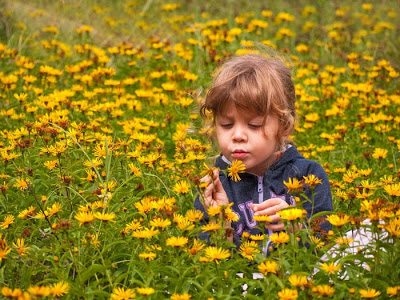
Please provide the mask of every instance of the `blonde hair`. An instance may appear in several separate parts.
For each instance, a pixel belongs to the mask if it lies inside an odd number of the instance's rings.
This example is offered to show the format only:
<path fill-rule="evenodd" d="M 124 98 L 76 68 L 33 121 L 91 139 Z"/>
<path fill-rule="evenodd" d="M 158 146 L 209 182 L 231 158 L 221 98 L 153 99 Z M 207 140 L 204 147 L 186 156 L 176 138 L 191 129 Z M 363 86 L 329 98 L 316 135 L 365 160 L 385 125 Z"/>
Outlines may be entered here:
<path fill-rule="evenodd" d="M 278 117 L 280 127 L 277 136 L 278 144 L 282 147 L 289 142 L 288 138 L 293 130 L 296 117 L 295 104 L 296 99 L 294 86 L 289 69 L 281 59 L 277 58 L 269 58 L 256 54 L 248 54 L 250 55 L 236 56 L 230 59 L 222 65 L 215 78 L 206 96 L 205 100 L 201 107 L 200 112 L 203 118 L 206 119 L 209 110 L 212 114 L 213 118 L 212 125 L 214 125 L 215 117 L 223 113 L 223 112 L 229 104 L 234 104 L 237 109 L 249 110 L 259 115 L 264 116 L 264 124 L 268 115 L 274 115 Z"/>

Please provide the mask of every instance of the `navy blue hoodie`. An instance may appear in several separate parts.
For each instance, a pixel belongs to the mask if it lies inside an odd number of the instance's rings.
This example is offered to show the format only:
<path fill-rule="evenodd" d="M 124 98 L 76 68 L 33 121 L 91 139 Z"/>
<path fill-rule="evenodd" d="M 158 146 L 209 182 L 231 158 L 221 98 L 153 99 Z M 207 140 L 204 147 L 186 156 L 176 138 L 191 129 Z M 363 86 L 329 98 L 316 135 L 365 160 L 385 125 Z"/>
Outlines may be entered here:
<path fill-rule="evenodd" d="M 244 173 L 240 174 L 241 181 L 236 182 L 228 177 L 221 170 L 219 173 L 219 178 L 231 204 L 233 202 L 232 210 L 239 216 L 239 221 L 232 223 L 232 227 L 234 231 L 234 242 L 238 247 L 241 243 L 240 239 L 243 232 L 247 232 L 251 234 L 259 234 L 260 232 L 256 227 L 257 223 L 253 218 L 253 212 L 250 207 L 252 203 L 260 203 L 268 199 L 275 197 L 283 199 L 290 205 L 295 205 L 295 201 L 292 195 L 288 194 L 287 187 L 282 183 L 290 178 L 296 178 L 300 181 L 303 177 L 312 174 L 322 180 L 322 183 L 317 185 L 314 190 L 314 209 L 310 202 L 304 202 L 303 207 L 307 212 L 307 217 L 322 211 L 332 211 L 332 199 L 330 186 L 328 178 L 324 170 L 321 165 L 314 161 L 306 159 L 299 153 L 295 146 L 290 145 L 282 154 L 267 170 L 262 177 L 248 173 Z M 229 165 L 229 161 L 224 156 L 220 156 L 216 159 L 215 166 L 224 171 Z M 204 212 L 204 223 L 208 222 L 208 217 L 198 197 L 197 197 L 194 204 L 195 208 Z M 321 228 L 326 231 L 331 230 L 331 224 L 326 221 L 321 224 Z M 311 190 L 305 186 L 303 191 L 309 199 L 312 199 Z"/>

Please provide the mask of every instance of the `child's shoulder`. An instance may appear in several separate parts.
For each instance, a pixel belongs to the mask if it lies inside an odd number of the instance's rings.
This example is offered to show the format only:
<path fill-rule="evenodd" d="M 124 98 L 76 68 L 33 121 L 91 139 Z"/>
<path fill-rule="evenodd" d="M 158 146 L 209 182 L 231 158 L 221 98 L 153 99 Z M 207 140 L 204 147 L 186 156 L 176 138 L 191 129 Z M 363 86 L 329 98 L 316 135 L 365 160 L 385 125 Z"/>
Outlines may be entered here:
<path fill-rule="evenodd" d="M 298 172 L 303 174 L 306 176 L 309 174 L 313 174 L 317 176 L 319 174 L 326 174 L 324 169 L 321 165 L 321 164 L 314 160 L 309 159 L 300 154 L 295 146 L 291 146 L 287 151 L 289 156 L 291 156 L 290 163 L 291 167 L 298 170 Z"/>

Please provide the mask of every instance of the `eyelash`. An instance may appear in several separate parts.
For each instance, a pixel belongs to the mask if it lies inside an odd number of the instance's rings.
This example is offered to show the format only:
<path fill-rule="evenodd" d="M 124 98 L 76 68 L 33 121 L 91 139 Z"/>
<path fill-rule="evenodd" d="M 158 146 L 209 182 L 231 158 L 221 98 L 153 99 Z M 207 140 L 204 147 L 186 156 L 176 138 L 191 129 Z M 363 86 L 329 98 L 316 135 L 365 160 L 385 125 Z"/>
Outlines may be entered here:
<path fill-rule="evenodd" d="M 249 127 L 254 128 L 261 128 L 262 126 L 263 125 L 255 124 L 249 124 Z"/>
<path fill-rule="evenodd" d="M 262 127 L 262 125 L 256 124 L 248 124 L 249 127 L 253 129 L 257 129 Z M 232 127 L 234 125 L 230 123 L 226 123 L 228 124 L 220 124 L 220 125 L 222 128 L 226 128 L 227 129 Z"/>

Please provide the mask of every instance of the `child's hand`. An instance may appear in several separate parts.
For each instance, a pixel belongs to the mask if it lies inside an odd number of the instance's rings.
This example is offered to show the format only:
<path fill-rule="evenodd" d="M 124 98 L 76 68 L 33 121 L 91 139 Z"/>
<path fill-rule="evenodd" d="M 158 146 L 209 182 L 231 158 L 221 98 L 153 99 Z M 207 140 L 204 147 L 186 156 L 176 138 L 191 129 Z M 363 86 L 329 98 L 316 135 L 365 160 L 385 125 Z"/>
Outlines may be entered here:
<path fill-rule="evenodd" d="M 277 212 L 289 206 L 285 201 L 279 198 L 270 198 L 259 204 L 251 204 L 251 208 L 254 212 L 254 216 L 266 215 L 271 217 L 271 223 L 275 224 L 266 224 L 265 227 L 266 228 L 273 231 L 277 231 L 284 230 L 284 225 L 280 217 Z"/>
<path fill-rule="evenodd" d="M 222 184 L 219 179 L 219 172 L 218 170 L 214 170 L 213 175 L 213 179 L 208 175 L 199 180 L 202 182 L 204 182 L 208 184 L 205 190 L 204 195 L 205 200 L 204 204 L 206 210 L 209 206 L 214 206 L 228 205 L 229 203 L 228 198 Z"/>

